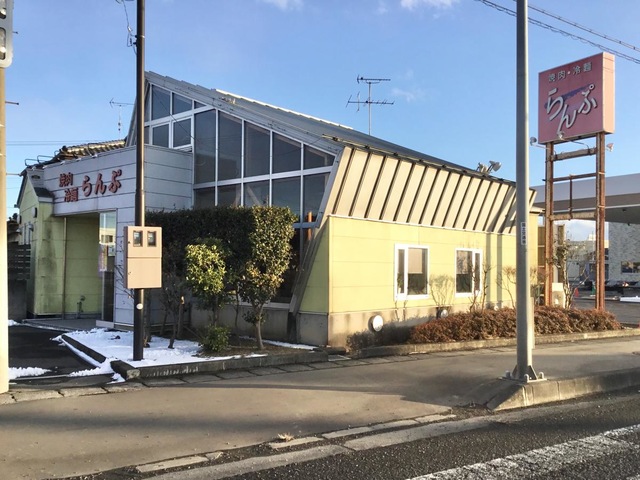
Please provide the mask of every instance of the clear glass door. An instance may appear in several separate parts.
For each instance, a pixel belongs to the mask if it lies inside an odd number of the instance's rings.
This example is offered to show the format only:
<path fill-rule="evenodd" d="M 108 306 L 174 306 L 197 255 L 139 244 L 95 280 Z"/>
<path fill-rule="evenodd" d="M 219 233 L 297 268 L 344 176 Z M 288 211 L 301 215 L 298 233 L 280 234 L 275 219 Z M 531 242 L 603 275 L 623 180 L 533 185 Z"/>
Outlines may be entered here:
<path fill-rule="evenodd" d="M 116 243 L 115 245 L 116 233 L 116 212 L 112 211 L 100 213 L 99 244 L 99 263 L 98 267 L 102 280 L 102 321 L 114 322 L 114 279 L 115 257 Z"/>

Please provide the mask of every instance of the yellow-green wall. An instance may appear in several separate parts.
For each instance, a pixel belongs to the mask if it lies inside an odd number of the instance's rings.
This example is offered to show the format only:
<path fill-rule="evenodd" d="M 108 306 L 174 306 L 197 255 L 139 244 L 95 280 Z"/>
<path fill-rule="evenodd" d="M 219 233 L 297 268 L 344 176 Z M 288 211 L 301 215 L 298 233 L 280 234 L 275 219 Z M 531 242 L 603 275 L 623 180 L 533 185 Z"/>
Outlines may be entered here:
<path fill-rule="evenodd" d="M 101 279 L 98 274 L 98 238 L 99 218 L 98 214 L 67 217 L 66 224 L 64 218 L 52 216 L 53 208 L 52 203 L 40 202 L 34 192 L 30 182 L 26 182 L 26 187 L 23 193 L 20 212 L 23 225 L 32 225 L 31 240 L 31 272 L 27 293 L 27 310 L 33 315 L 75 315 L 78 310 L 78 303 L 83 295 L 82 307 L 83 313 L 101 313 Z"/>
<path fill-rule="evenodd" d="M 372 312 L 437 306 L 432 298 L 409 300 L 396 300 L 394 294 L 394 278 L 395 246 L 399 244 L 427 246 L 429 250 L 429 276 L 447 275 L 455 279 L 455 255 L 458 248 L 478 249 L 482 251 L 483 263 L 489 265 L 486 302 L 501 305 L 511 305 L 510 296 L 506 290 L 498 286 L 498 274 L 504 266 L 515 266 L 516 252 L 516 238 L 512 236 L 408 225 L 330 216 L 317 240 L 319 244 L 300 308 L 301 312 L 325 313 L 330 315 L 351 312 Z M 468 296 L 453 296 L 453 303 L 459 310 L 471 306 L 472 298 Z M 536 247 L 535 222 L 531 229 L 533 233 L 531 246 Z M 531 257 L 536 258 L 534 247 Z M 515 286 L 510 293 L 515 294 Z"/>

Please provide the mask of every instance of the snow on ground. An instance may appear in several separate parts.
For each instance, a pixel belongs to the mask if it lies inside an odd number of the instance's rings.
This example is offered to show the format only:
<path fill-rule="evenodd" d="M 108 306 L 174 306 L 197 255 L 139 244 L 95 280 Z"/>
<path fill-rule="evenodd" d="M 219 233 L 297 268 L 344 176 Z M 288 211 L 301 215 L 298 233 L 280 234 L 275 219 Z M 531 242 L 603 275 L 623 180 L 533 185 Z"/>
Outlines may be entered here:
<path fill-rule="evenodd" d="M 16 326 L 21 324 L 13 320 L 9 319 L 8 322 L 8 326 Z"/>
<path fill-rule="evenodd" d="M 201 348 L 197 342 L 182 340 L 175 340 L 173 349 L 168 349 L 169 339 L 152 336 L 149 347 L 144 348 L 144 359 L 139 361 L 133 361 L 133 332 L 114 331 L 101 328 L 95 328 L 88 331 L 75 331 L 64 334 L 103 356 L 107 359 L 103 363 L 99 363 L 64 340 L 62 335 L 51 339 L 66 346 L 76 355 L 96 368 L 74 372 L 68 375 L 74 377 L 107 374 L 112 374 L 114 382 L 120 382 L 124 381 L 121 376 L 113 371 L 110 363 L 115 360 L 122 360 L 134 367 L 153 366 L 179 364 L 209 361 L 219 361 L 244 357 L 240 355 L 230 356 L 208 357 L 197 356 Z M 11 368 L 9 374 L 11 379 L 42 375 L 48 370 L 33 368 Z M 314 346 L 294 344 L 265 340 L 264 343 L 290 348 L 313 350 Z M 243 358 L 265 356 L 265 354 L 250 354 Z M 15 325 L 19 323 L 10 320 L 9 325 Z"/>
<path fill-rule="evenodd" d="M 45 369 L 34 367 L 10 367 L 8 376 L 10 381 L 21 377 L 33 377 L 42 375 L 50 371 Z"/>

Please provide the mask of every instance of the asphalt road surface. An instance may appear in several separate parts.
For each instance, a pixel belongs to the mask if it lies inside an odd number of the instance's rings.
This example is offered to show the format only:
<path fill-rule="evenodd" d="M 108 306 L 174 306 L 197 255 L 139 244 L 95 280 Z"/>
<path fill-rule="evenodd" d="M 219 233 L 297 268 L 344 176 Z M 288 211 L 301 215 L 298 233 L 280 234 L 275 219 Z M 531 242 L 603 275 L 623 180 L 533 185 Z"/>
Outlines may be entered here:
<path fill-rule="evenodd" d="M 40 377 L 28 378 L 18 378 L 11 383 L 18 383 L 22 386 L 37 386 L 69 384 L 105 383 L 103 378 L 81 379 L 73 379 L 68 377 L 69 373 L 95 368 L 81 359 L 66 347 L 52 339 L 65 332 L 20 325 L 9 326 L 9 367 L 38 367 L 49 371 Z M 107 377 L 108 382 L 111 377 Z"/>
<path fill-rule="evenodd" d="M 467 480 L 522 479 L 531 478 L 548 480 L 581 479 L 591 480 L 616 479 L 640 480 L 640 397 L 637 392 L 627 392 L 616 396 L 603 396 L 586 401 L 500 414 L 454 419 L 432 430 L 440 432 L 421 439 L 401 442 L 382 447 L 374 445 L 392 442 L 402 436 L 397 431 L 374 435 L 369 439 L 358 437 L 306 448 L 320 453 L 321 458 L 271 468 L 281 453 L 253 459 L 253 471 L 237 475 L 218 474 L 212 467 L 197 468 L 153 476 L 144 475 L 131 477 L 164 480 L 230 479 L 235 480 L 316 480 L 339 479 L 362 480 Z"/>

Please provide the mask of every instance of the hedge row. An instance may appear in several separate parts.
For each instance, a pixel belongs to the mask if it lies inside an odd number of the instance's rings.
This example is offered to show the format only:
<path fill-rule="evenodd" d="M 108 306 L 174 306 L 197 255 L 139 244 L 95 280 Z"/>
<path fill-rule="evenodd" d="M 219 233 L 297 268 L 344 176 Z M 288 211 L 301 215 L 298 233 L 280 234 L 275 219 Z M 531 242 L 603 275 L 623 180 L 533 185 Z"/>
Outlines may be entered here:
<path fill-rule="evenodd" d="M 492 339 L 499 338 L 514 338 L 516 334 L 516 313 L 514 309 L 506 308 L 496 311 L 488 310 L 464 313 L 458 313 L 413 327 L 407 343 L 436 343 Z M 567 309 L 542 306 L 536 308 L 534 312 L 534 326 L 536 334 L 562 334 L 614 330 L 619 330 L 623 328 L 612 313 L 606 311 Z"/>

